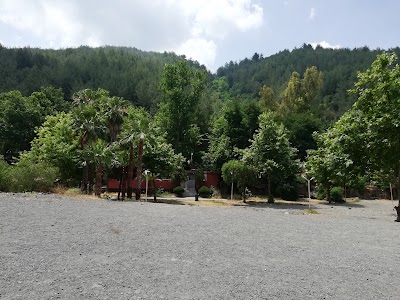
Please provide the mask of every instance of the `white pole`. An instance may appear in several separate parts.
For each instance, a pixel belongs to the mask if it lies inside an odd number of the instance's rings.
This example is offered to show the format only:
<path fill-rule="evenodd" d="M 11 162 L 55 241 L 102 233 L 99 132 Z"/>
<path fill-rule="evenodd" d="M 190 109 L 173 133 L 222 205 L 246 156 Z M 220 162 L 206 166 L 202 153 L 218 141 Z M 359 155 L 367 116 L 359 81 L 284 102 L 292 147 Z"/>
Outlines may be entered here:
<path fill-rule="evenodd" d="M 233 181 L 231 184 L 231 200 L 233 200 Z"/>
<path fill-rule="evenodd" d="M 149 170 L 145 170 L 146 180 L 146 191 L 145 195 L 146 201 L 147 203 L 148 197 L 148 173 L 150 172 Z"/>
<path fill-rule="evenodd" d="M 304 176 L 302 177 L 307 181 L 308 185 L 308 195 L 309 209 L 311 209 L 311 191 L 310 182 L 315 178 L 313 177 L 310 179 L 309 179 Z"/>

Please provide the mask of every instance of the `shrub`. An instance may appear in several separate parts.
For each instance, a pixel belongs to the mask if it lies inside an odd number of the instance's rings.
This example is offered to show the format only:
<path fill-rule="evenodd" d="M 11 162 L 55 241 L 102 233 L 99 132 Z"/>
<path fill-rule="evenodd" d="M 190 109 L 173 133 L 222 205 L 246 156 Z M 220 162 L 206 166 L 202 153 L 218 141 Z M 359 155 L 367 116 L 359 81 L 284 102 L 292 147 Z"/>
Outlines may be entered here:
<path fill-rule="evenodd" d="M 11 167 L 12 166 L 9 166 L 7 162 L 5 162 L 0 156 L 0 191 L 8 191 L 9 171 Z"/>
<path fill-rule="evenodd" d="M 321 185 L 317 184 L 315 192 L 316 194 L 316 196 L 318 200 L 322 200 L 325 199 L 326 193 L 326 189 Z"/>
<path fill-rule="evenodd" d="M 340 187 L 333 187 L 331 190 L 331 200 L 334 202 L 338 203 L 342 203 L 344 202 L 343 197 L 343 189 Z"/>
<path fill-rule="evenodd" d="M 211 196 L 211 192 L 209 188 L 206 186 L 202 186 L 198 191 L 199 196 L 203 198 L 209 198 Z"/>
<path fill-rule="evenodd" d="M 184 192 L 184 188 L 182 186 L 178 186 L 173 189 L 173 193 L 178 197 L 182 197 Z"/>
<path fill-rule="evenodd" d="M 213 185 L 212 187 L 211 185 L 210 190 L 211 197 L 219 197 L 220 195 L 220 193 L 218 189 L 216 189 Z"/>
<path fill-rule="evenodd" d="M 186 181 L 187 179 L 187 175 L 184 169 L 177 169 L 172 175 L 172 183 L 179 186 L 181 183 Z"/>
<path fill-rule="evenodd" d="M 290 201 L 294 201 L 298 200 L 298 190 L 296 185 L 292 183 L 283 183 L 277 190 L 278 194 L 282 197 L 280 198 Z"/>
<path fill-rule="evenodd" d="M 8 190 L 12 192 L 29 192 L 33 191 L 40 192 L 49 192 L 52 188 L 55 181 L 59 173 L 58 169 L 48 164 L 42 162 L 36 163 L 29 160 L 22 160 L 13 166 L 9 169 Z"/>

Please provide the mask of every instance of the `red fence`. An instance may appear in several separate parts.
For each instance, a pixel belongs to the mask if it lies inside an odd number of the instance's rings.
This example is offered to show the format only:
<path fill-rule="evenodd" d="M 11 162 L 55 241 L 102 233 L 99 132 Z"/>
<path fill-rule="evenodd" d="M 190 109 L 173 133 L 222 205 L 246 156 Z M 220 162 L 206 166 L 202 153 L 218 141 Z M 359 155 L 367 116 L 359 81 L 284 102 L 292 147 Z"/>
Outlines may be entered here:
<path fill-rule="evenodd" d="M 219 179 L 219 177 L 217 173 L 211 172 L 206 171 L 205 173 L 204 171 L 205 178 L 205 182 L 204 180 L 203 185 L 206 185 L 208 187 L 218 187 Z M 171 179 L 156 179 L 155 182 L 155 187 L 157 188 L 161 188 L 168 191 L 172 191 L 175 186 L 173 184 Z M 115 179 L 108 179 L 107 186 L 107 190 L 110 191 L 118 191 L 120 183 L 121 182 Z M 146 181 L 144 177 L 141 183 L 141 189 L 145 191 L 146 185 Z M 149 180 L 148 184 L 149 189 L 153 189 L 153 182 Z M 132 186 L 135 190 L 136 188 L 136 180 L 132 180 Z M 129 183 L 125 182 L 125 188 L 127 188 Z"/>
<path fill-rule="evenodd" d="M 155 182 L 155 187 L 157 188 L 161 188 L 165 190 L 172 190 L 174 187 L 172 183 L 171 179 L 156 179 Z M 115 179 L 108 179 L 107 186 L 107 190 L 110 191 L 118 191 L 121 182 Z M 141 188 L 143 191 L 146 187 L 146 180 L 142 180 L 141 184 Z M 153 189 L 153 181 L 148 181 L 149 189 Z M 136 180 L 132 180 L 132 186 L 135 190 L 136 188 Z M 128 186 L 128 182 L 125 183 L 125 188 L 129 187 Z"/>

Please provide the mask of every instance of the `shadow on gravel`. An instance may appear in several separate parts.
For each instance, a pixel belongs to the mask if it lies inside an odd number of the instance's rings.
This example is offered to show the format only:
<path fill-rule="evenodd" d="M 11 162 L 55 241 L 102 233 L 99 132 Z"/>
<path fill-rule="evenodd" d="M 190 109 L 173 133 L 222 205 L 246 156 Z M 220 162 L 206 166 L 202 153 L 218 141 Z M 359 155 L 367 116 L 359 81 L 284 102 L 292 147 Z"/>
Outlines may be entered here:
<path fill-rule="evenodd" d="M 166 199 L 160 199 L 159 201 L 158 199 L 156 203 L 172 204 L 175 205 L 186 205 L 193 206 L 193 204 L 186 202 L 182 201 L 184 200 L 180 200 L 170 199 L 172 200 Z"/>
<path fill-rule="evenodd" d="M 273 203 L 254 201 L 246 201 L 246 203 L 240 204 L 235 204 L 232 206 L 252 207 L 266 208 L 281 209 L 296 209 L 303 210 L 308 208 L 308 204 L 298 203 L 293 202 L 291 203 L 285 203 L 277 202 Z"/>
<path fill-rule="evenodd" d="M 348 203 L 344 202 L 346 203 L 320 203 L 320 205 L 327 206 L 336 207 L 340 207 L 357 208 L 363 208 L 366 206 L 360 203 Z"/>

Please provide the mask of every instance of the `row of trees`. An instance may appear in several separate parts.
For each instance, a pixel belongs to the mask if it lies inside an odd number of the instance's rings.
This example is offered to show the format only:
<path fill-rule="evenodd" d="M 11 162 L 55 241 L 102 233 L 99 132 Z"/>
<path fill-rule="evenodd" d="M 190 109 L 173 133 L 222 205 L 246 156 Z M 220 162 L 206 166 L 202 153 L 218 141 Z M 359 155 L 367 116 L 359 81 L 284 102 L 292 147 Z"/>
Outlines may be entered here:
<path fill-rule="evenodd" d="M 97 183 L 95 194 L 99 194 L 102 173 L 117 169 L 121 182 L 131 182 L 135 175 L 141 173 L 140 135 L 145 134 L 144 144 L 143 163 L 155 175 L 173 176 L 182 179 L 182 169 L 195 167 L 213 170 L 220 173 L 226 183 L 235 182 L 242 193 L 247 186 L 257 192 L 267 192 L 271 202 L 274 196 L 296 199 L 300 161 L 306 161 L 306 169 L 326 192 L 329 200 L 331 187 L 335 185 L 346 187 L 364 187 L 366 182 L 378 178 L 394 184 L 399 177 L 398 138 L 398 86 L 400 74 L 396 54 L 382 54 L 365 73 L 361 73 L 352 93 L 358 100 L 351 109 L 333 126 L 323 133 L 311 135 L 325 126 L 319 116 L 314 113 L 316 103 L 324 83 L 324 77 L 316 67 L 307 67 L 302 77 L 296 72 L 292 73 L 280 97 L 275 97 L 273 89 L 266 86 L 261 87 L 259 101 L 234 98 L 224 77 L 212 81 L 212 94 L 207 86 L 207 73 L 191 66 L 184 61 L 166 65 L 162 73 L 159 85 L 161 100 L 157 113 L 151 113 L 103 90 L 82 90 L 74 94 L 72 102 L 64 101 L 61 89 L 45 88 L 26 97 L 18 92 L 1 93 L 0 130 L 3 138 L 0 145 L 4 155 L 30 149 L 29 153 L 23 154 L 20 161 L 45 162 L 59 170 L 62 183 L 80 179 L 83 191 L 92 180 Z M 131 196 L 133 187 L 129 187 L 128 196 Z M 33 141 L 29 148 L 29 141 L 36 135 Z"/>
<path fill-rule="evenodd" d="M 175 154 L 171 145 L 167 141 L 164 134 L 148 112 L 141 108 L 136 107 L 119 97 L 110 97 L 108 92 L 102 89 L 95 90 L 82 90 L 74 95 L 73 108 L 68 112 L 59 112 L 54 115 L 49 115 L 41 126 L 37 128 L 37 135 L 32 142 L 30 151 L 22 155 L 15 168 L 28 163 L 39 166 L 44 163 L 57 169 L 60 182 L 66 184 L 75 184 L 80 179 L 82 192 L 88 189 L 95 181 L 95 194 L 100 196 L 103 172 L 108 173 L 113 169 L 117 169 L 122 181 L 128 183 L 127 197 L 132 197 L 132 179 L 136 177 L 133 172 L 140 167 L 138 149 L 142 135 L 146 149 L 143 155 L 143 163 L 145 167 L 151 170 L 153 176 L 171 176 L 182 168 L 183 158 L 180 154 Z M 80 169 L 83 173 L 79 179 L 78 173 Z"/>
<path fill-rule="evenodd" d="M 385 53 L 378 56 L 367 71 L 359 74 L 355 87 L 351 92 L 357 96 L 357 101 L 348 112 L 344 114 L 336 124 L 321 134 L 314 134 L 319 149 L 310 150 L 307 165 L 307 169 L 311 176 L 315 177 L 318 183 L 325 191 L 329 201 L 331 188 L 334 184 L 350 188 L 364 188 L 367 183 L 381 183 L 400 187 L 400 118 L 400 68 L 397 55 L 393 53 Z"/>
<path fill-rule="evenodd" d="M 118 176 L 123 186 L 123 181 L 128 182 L 127 196 L 131 198 L 133 187 L 129 186 L 137 171 L 140 173 L 139 151 L 140 133 L 145 135 L 143 162 L 145 168 L 150 169 L 154 176 L 180 176 L 183 167 L 194 167 L 214 170 L 220 174 L 224 163 L 234 159 L 240 159 L 248 165 L 259 166 L 254 171 L 259 182 L 268 178 L 268 190 L 271 194 L 271 185 L 276 186 L 279 181 L 288 179 L 295 168 L 285 168 L 295 162 L 295 152 L 289 145 L 286 130 L 278 122 L 272 113 L 261 114 L 262 110 L 258 101 L 242 102 L 221 91 L 215 97 L 214 115 L 205 108 L 208 95 L 206 73 L 191 67 L 184 61 L 165 66 L 160 83 L 162 101 L 156 114 L 151 114 L 142 108 L 135 107 L 129 102 L 119 97 L 113 96 L 106 90 L 82 90 L 74 94 L 72 102 L 64 101 L 61 90 L 43 88 L 41 92 L 34 92 L 30 97 L 23 97 L 19 92 L 12 92 L 1 95 L 10 102 L 1 102 L 15 111 L 16 100 L 11 96 L 17 96 L 26 102 L 26 107 L 40 107 L 44 110 L 36 122 L 20 128 L 7 141 L 25 139 L 25 147 L 17 148 L 4 143 L 2 149 L 4 154 L 10 151 L 14 155 L 22 151 L 31 150 L 21 156 L 20 164 L 28 162 L 37 164 L 44 162 L 59 170 L 60 183 L 75 184 L 80 180 L 82 192 L 96 182 L 95 193 L 100 194 L 102 175 L 116 169 L 112 176 Z M 269 154 L 252 155 L 264 147 L 270 135 L 277 136 L 271 149 L 287 152 L 265 162 Z M 5 133 L 16 128 L 8 120 L 14 119 L 4 110 L 2 131 Z M 38 94 L 43 95 L 42 106 L 33 105 Z M 26 109 L 19 119 L 33 115 L 32 110 Z M 294 161 L 289 164 L 283 160 Z M 258 183 L 258 188 L 262 188 L 262 184 Z M 29 141 L 34 137 L 29 148 Z M 212 122 L 207 126 L 209 118 Z"/>
<path fill-rule="evenodd" d="M 348 110 L 357 99 L 355 94 L 350 95 L 346 92 L 353 87 L 354 83 L 357 79 L 357 71 L 365 71 L 371 64 L 378 54 L 382 53 L 381 49 L 370 50 L 368 47 L 364 47 L 352 49 L 340 48 L 342 49 L 325 49 L 318 46 L 315 48 L 308 44 L 304 44 L 302 47 L 291 50 L 283 50 L 278 53 L 268 57 L 263 57 L 256 53 L 250 58 L 246 58 L 238 62 L 230 62 L 221 67 L 217 71 L 217 78 L 225 77 L 228 84 L 228 87 L 233 96 L 239 96 L 245 98 L 257 98 L 257 94 L 264 85 L 272 88 L 281 102 L 281 96 L 287 85 L 287 80 L 295 70 L 298 74 L 303 74 L 308 67 L 315 66 L 325 75 L 320 94 L 318 95 L 316 109 L 321 110 L 324 119 L 335 121 L 345 112 Z M 400 55 L 400 48 L 395 48 L 390 50 Z"/>

